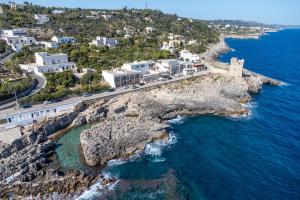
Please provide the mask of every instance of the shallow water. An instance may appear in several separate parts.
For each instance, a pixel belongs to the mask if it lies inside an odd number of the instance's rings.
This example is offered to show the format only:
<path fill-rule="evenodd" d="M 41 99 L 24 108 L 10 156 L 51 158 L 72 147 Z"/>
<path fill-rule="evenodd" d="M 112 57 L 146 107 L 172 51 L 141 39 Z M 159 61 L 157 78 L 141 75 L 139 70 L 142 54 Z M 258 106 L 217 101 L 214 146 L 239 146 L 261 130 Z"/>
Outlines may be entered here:
<path fill-rule="evenodd" d="M 121 179 L 130 180 L 144 180 L 159 179 L 171 169 L 178 171 L 176 175 L 181 184 L 189 190 L 189 199 L 299 199 L 300 195 L 300 91 L 300 30 L 285 30 L 278 33 L 273 33 L 258 40 L 241 40 L 231 39 L 227 41 L 234 51 L 220 57 L 222 61 L 229 61 L 230 57 L 235 56 L 246 59 L 246 67 L 251 70 L 284 81 L 288 85 L 277 87 L 265 86 L 261 93 L 257 94 L 249 106 L 251 110 L 251 116 L 242 118 L 228 118 L 212 116 L 204 116 L 173 120 L 172 128 L 173 141 L 171 145 L 154 144 L 148 146 L 145 154 L 132 159 L 127 162 L 114 162 L 105 169 L 103 173 L 109 173 Z M 138 192 L 127 194 L 126 199 L 150 199 L 152 190 L 149 190 L 149 198 L 145 198 L 145 191 L 142 198 Z M 162 195 L 158 199 L 169 199 Z M 115 190 L 121 190 L 117 185 Z"/>
<path fill-rule="evenodd" d="M 86 170 L 86 167 L 82 163 L 84 162 L 80 160 L 80 134 L 82 131 L 87 129 L 91 127 L 91 125 L 85 125 L 80 127 L 74 128 L 72 129 L 60 138 L 58 140 L 56 144 L 56 149 L 55 149 L 57 157 L 59 161 L 60 166 L 67 169 Z"/>

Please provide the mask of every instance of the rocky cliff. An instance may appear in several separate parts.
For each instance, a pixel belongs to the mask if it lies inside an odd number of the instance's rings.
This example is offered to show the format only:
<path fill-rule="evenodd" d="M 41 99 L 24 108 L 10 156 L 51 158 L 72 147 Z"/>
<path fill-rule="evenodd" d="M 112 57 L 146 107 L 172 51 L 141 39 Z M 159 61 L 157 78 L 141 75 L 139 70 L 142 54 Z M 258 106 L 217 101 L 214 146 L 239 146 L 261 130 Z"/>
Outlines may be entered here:
<path fill-rule="evenodd" d="M 211 74 L 174 83 L 169 84 L 144 91 L 140 91 L 120 96 L 100 105 L 97 109 L 105 110 L 106 116 L 91 129 L 82 132 L 80 139 L 83 152 L 87 164 L 92 166 L 97 165 L 103 165 L 108 161 L 115 158 L 125 157 L 145 148 L 146 144 L 156 139 L 163 138 L 167 138 L 166 133 L 168 126 L 167 120 L 175 117 L 179 115 L 198 115 L 203 114 L 226 115 L 240 115 L 247 114 L 248 110 L 242 105 L 251 99 L 250 93 L 259 91 L 264 83 L 276 84 L 280 83 L 248 71 L 245 77 L 234 77 L 218 74 Z"/>

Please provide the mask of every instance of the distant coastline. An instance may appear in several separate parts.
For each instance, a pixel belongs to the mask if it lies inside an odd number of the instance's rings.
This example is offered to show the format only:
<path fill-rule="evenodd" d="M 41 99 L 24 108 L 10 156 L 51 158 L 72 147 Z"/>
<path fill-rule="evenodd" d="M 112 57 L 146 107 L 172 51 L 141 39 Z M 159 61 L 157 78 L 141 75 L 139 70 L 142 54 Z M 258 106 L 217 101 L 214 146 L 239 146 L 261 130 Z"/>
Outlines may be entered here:
<path fill-rule="evenodd" d="M 267 33 L 271 33 L 280 31 L 283 29 L 277 29 L 273 28 L 275 29 L 268 29 L 268 30 L 257 33 L 253 33 L 237 34 L 236 33 L 234 34 L 225 35 L 222 37 L 233 39 L 259 39 L 264 36 L 267 35 L 269 34 Z"/>

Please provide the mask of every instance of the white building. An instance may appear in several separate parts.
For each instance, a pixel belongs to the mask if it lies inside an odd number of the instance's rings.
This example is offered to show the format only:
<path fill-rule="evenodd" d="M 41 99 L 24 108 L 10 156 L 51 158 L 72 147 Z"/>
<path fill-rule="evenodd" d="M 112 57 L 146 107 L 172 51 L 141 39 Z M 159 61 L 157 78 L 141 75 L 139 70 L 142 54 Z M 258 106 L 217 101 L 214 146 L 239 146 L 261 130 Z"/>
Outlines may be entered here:
<path fill-rule="evenodd" d="M 44 14 L 35 14 L 34 17 L 36 21 L 37 19 L 37 24 L 44 24 L 50 22 L 50 20 L 48 16 Z"/>
<path fill-rule="evenodd" d="M 16 125 L 20 125 L 24 126 L 32 124 L 34 120 L 38 121 L 46 118 L 55 116 L 60 115 L 66 112 L 69 112 L 74 109 L 75 104 L 67 104 L 63 105 L 49 105 L 37 108 L 29 108 L 25 110 L 21 109 L 15 110 L 11 112 L 7 111 L 0 111 L 0 127 L 7 128 L 15 127 Z"/>
<path fill-rule="evenodd" d="M 53 9 L 52 14 L 63 14 L 65 12 L 62 10 L 54 10 Z"/>
<path fill-rule="evenodd" d="M 180 59 L 181 57 L 184 61 L 188 61 L 194 63 L 200 62 L 200 56 L 196 54 L 194 54 L 187 50 L 182 50 L 180 53 Z"/>
<path fill-rule="evenodd" d="M 139 61 L 141 62 L 134 61 L 136 62 L 126 63 L 122 65 L 124 66 L 120 67 L 124 70 L 137 71 L 141 73 L 142 74 L 148 74 L 150 71 L 150 67 L 154 65 L 155 63 L 152 61 Z"/>
<path fill-rule="evenodd" d="M 102 71 L 102 75 L 105 81 L 113 88 L 121 87 L 122 86 L 135 85 L 141 83 L 142 79 L 142 75 L 141 73 L 137 71 L 125 70 L 120 70 L 114 69 L 116 70 L 105 71 L 107 70 Z"/>
<path fill-rule="evenodd" d="M 161 50 L 171 51 L 169 52 L 174 53 L 175 49 L 175 47 L 174 46 L 169 44 L 168 42 L 164 42 L 161 48 Z"/>
<path fill-rule="evenodd" d="M 59 45 L 62 44 L 71 44 L 76 42 L 76 39 L 73 37 L 69 37 L 65 36 L 61 37 L 53 36 L 51 40 L 58 43 Z"/>
<path fill-rule="evenodd" d="M 104 15 L 100 15 L 106 20 L 108 20 L 112 18 L 114 16 L 107 14 L 102 14 Z"/>
<path fill-rule="evenodd" d="M 145 30 L 147 34 L 151 33 L 155 31 L 155 28 L 151 27 L 146 27 Z"/>
<path fill-rule="evenodd" d="M 45 42 L 41 42 L 45 47 L 46 50 L 53 48 L 54 48 L 54 49 L 59 47 L 58 43 L 56 42 L 52 42 L 54 41 L 49 42 L 43 41 Z"/>
<path fill-rule="evenodd" d="M 8 30 L 2 30 L 2 37 L 9 36 L 26 36 L 27 34 L 27 30 L 25 29 L 12 29 Z"/>
<path fill-rule="evenodd" d="M 36 61 L 35 63 L 19 65 L 22 70 L 30 71 L 28 72 L 33 72 L 38 75 L 43 76 L 44 73 L 55 72 L 62 72 L 68 70 L 76 71 L 76 64 L 68 61 L 68 56 L 69 55 L 60 53 L 58 54 L 49 54 L 46 52 L 37 52 L 39 53 L 35 53 L 35 57 Z"/>
<path fill-rule="evenodd" d="M 97 46 L 97 47 L 102 46 L 108 46 L 109 48 L 116 47 L 114 46 L 118 45 L 118 40 L 114 39 L 115 38 L 99 37 L 100 36 L 96 37 L 96 40 L 93 40 L 91 44 Z"/>
<path fill-rule="evenodd" d="M 2 39 L 6 41 L 7 45 L 11 46 L 11 48 L 15 51 L 19 51 L 24 47 L 22 46 L 27 46 L 38 43 L 34 37 L 31 37 L 27 36 L 27 33 L 25 29 L 13 29 L 11 30 L 3 30 L 2 33 Z"/>
<path fill-rule="evenodd" d="M 160 60 L 156 63 L 156 67 L 157 67 L 159 72 L 163 75 L 167 76 L 171 76 L 175 74 L 180 74 L 181 72 L 179 60 L 173 59 L 163 59 L 165 60 Z"/>
<path fill-rule="evenodd" d="M 2 6 L 0 6 L 0 15 L 3 15 L 4 14 Z"/>
<path fill-rule="evenodd" d="M 244 59 L 240 60 L 239 60 L 235 57 L 233 57 L 232 59 L 231 57 L 229 69 L 229 73 L 231 76 L 242 77 L 243 73 L 244 61 L 245 63 Z"/>

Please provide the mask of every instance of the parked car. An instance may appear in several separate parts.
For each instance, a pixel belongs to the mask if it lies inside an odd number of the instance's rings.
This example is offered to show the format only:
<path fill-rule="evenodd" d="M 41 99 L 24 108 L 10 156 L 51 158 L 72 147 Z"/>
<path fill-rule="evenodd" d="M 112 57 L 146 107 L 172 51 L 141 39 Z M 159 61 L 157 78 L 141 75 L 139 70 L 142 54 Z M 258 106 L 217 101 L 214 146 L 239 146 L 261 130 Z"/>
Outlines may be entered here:
<path fill-rule="evenodd" d="M 134 85 L 133 84 L 132 88 L 135 89 L 140 88 L 138 86 Z"/>
<path fill-rule="evenodd" d="M 141 86 L 145 85 L 145 83 L 139 83 L 140 87 Z"/>
<path fill-rule="evenodd" d="M 21 107 L 24 108 L 24 109 L 32 107 L 32 104 L 26 104 Z"/>
<path fill-rule="evenodd" d="M 125 86 L 124 89 L 129 89 L 129 86 Z"/>
<path fill-rule="evenodd" d="M 116 89 L 112 88 L 107 91 L 109 92 L 114 92 L 115 90 Z"/>

